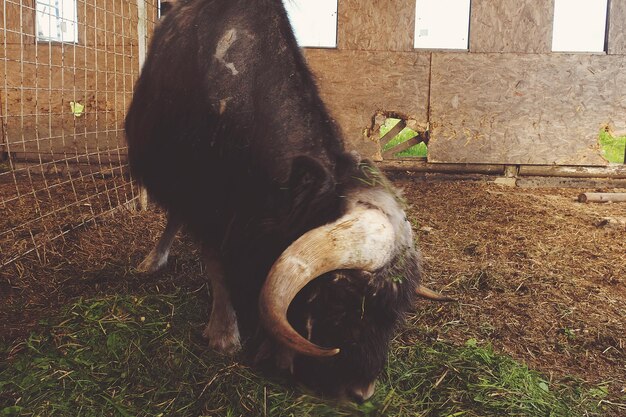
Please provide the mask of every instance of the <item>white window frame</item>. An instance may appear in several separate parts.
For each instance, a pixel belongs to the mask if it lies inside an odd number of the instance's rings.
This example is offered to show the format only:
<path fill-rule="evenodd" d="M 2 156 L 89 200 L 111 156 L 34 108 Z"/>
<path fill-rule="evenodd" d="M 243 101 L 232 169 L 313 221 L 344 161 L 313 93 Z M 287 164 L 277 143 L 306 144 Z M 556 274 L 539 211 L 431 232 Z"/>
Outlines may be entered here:
<path fill-rule="evenodd" d="M 583 53 L 601 53 L 606 52 L 606 45 L 608 10 L 608 0 L 555 0 L 554 9 L 552 44 L 552 52 Z"/>
<path fill-rule="evenodd" d="M 286 9 L 299 46 L 301 47 L 322 48 L 337 48 L 337 24 L 338 0 L 282 0 Z"/>
<path fill-rule="evenodd" d="M 471 4 L 471 0 L 416 0 L 414 49 L 446 50 L 458 50 L 465 51 L 469 50 L 469 35 Z"/>
<path fill-rule="evenodd" d="M 77 5 L 77 0 L 35 0 L 36 20 L 36 39 L 40 42 L 51 42 L 78 43 L 78 28 Z"/>

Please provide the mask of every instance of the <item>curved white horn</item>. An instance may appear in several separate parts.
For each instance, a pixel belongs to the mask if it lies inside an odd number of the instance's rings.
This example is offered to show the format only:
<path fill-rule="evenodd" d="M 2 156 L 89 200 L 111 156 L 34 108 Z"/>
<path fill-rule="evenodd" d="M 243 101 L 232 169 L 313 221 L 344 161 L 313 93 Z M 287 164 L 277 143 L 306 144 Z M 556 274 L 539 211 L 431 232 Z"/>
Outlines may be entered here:
<path fill-rule="evenodd" d="M 332 356 L 340 351 L 335 348 L 322 348 L 308 341 L 295 331 L 287 319 L 287 311 L 290 304 L 297 294 L 305 285 L 321 275 L 334 270 L 345 269 L 355 269 L 373 272 L 381 268 L 391 260 L 394 247 L 395 232 L 386 215 L 379 210 L 357 206 L 336 221 L 309 231 L 299 238 L 285 250 L 271 268 L 260 295 L 260 316 L 265 329 L 279 341 L 296 352 L 310 356 Z"/>
<path fill-rule="evenodd" d="M 458 301 L 451 297 L 444 295 L 429 288 L 425 286 L 420 284 L 416 289 L 416 294 L 426 299 L 436 301 L 447 302 Z"/>

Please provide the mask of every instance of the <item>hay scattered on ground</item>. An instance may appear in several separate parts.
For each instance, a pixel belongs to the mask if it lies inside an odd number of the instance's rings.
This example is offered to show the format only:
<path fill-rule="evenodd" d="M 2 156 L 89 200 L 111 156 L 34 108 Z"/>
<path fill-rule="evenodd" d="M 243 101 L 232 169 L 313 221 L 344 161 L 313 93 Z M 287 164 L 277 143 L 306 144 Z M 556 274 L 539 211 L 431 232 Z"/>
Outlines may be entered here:
<path fill-rule="evenodd" d="M 483 181 L 467 182 L 424 181 L 424 176 L 395 178 L 394 183 L 403 188 L 410 206 L 408 213 L 424 256 L 425 282 L 430 286 L 460 299 L 458 304 L 436 304 L 421 302 L 396 341 L 389 370 L 390 374 L 414 372 L 421 364 L 411 362 L 414 367 L 408 368 L 405 356 L 421 346 L 422 354 L 435 351 L 458 357 L 469 341 L 483 350 L 492 345 L 495 351 L 505 354 L 541 373 L 551 387 L 571 377 L 591 389 L 592 402 L 610 407 L 611 415 L 626 414 L 626 410 L 615 404 L 626 402 L 626 318 L 626 226 L 620 222 L 626 218 L 626 204 L 582 204 L 575 201 L 579 190 L 501 188 Z M 208 295 L 195 245 L 185 235 L 176 242 L 166 271 L 148 276 L 138 274 L 132 269 L 150 249 L 163 229 L 163 214 L 157 211 L 138 213 L 120 211 L 98 225 L 70 234 L 62 241 L 41 251 L 43 263 L 32 254 L 0 271 L 0 293 L 5 301 L 0 304 L 0 342 L 7 347 L 19 345 L 30 333 L 48 329 L 40 320 L 58 316 L 67 305 L 75 305 L 78 299 L 107 299 L 111 297 L 171 296 L 175 294 L 192 294 L 200 305 L 208 305 Z M 377 398 L 370 413 L 381 412 L 386 400 L 388 409 L 396 410 L 407 397 L 397 393 L 396 375 L 387 375 L 389 384 L 385 393 L 394 399 Z M 189 320 L 197 325 L 207 313 L 203 311 Z M 442 373 L 433 381 L 421 375 L 423 383 L 434 385 Z M 429 361 L 435 356 L 418 359 Z"/>

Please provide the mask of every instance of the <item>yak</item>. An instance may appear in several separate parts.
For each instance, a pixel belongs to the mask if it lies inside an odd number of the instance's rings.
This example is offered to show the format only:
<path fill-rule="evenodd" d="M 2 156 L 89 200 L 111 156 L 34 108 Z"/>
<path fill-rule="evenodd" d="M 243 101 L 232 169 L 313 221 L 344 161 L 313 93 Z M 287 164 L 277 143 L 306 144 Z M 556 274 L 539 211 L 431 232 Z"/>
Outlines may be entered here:
<path fill-rule="evenodd" d="M 131 174 L 168 213 L 168 224 L 160 241 L 140 267 L 145 270 L 156 270 L 166 262 L 168 250 L 178 229 L 183 225 L 201 245 L 212 294 L 211 316 L 204 333 L 213 349 L 227 353 L 239 350 L 243 339 L 253 349 L 256 362 L 270 363 L 322 394 L 362 401 L 374 394 L 375 381 L 385 364 L 391 338 L 419 294 L 442 300 L 448 299 L 420 286 L 420 255 L 414 244 L 411 226 L 406 217 L 401 196 L 373 163 L 345 150 L 340 130 L 329 114 L 297 44 L 281 0 L 177 0 L 156 28 L 125 121 Z"/>

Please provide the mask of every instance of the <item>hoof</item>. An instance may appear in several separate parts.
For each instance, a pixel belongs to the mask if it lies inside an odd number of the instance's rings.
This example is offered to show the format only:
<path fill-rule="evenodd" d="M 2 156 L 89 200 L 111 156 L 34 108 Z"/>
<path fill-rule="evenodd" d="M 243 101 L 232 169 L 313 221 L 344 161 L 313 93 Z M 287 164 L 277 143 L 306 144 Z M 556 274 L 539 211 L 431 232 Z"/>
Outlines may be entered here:
<path fill-rule="evenodd" d="M 203 333 L 203 337 L 208 340 L 209 347 L 221 354 L 228 355 L 234 354 L 241 350 L 240 335 L 236 324 L 231 325 L 222 323 L 213 326 L 211 321 L 206 327 Z"/>
<path fill-rule="evenodd" d="M 137 268 L 138 271 L 142 273 L 152 273 L 156 272 L 164 267 L 167 263 L 168 258 L 168 254 L 160 255 L 156 251 L 151 251 L 145 259 L 141 262 Z"/>

